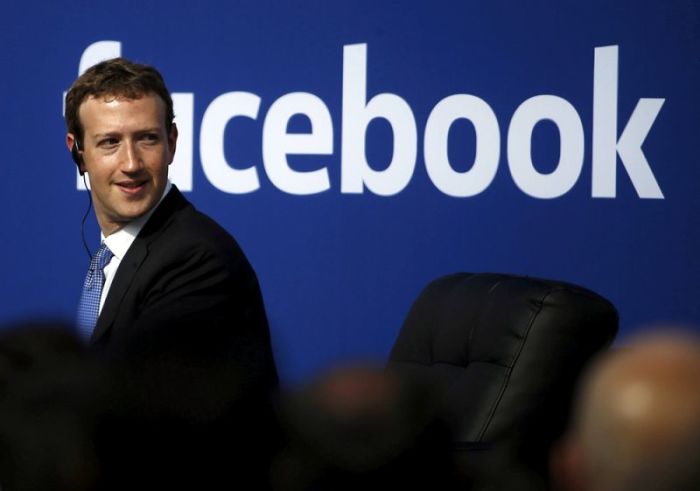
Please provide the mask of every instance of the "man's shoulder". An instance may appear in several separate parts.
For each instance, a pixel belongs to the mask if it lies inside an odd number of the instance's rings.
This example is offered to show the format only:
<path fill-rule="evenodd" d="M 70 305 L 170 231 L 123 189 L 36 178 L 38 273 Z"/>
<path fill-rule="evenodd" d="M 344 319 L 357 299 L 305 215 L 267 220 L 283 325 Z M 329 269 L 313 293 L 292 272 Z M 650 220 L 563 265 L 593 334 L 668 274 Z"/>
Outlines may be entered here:
<path fill-rule="evenodd" d="M 237 264 L 242 259 L 247 263 L 245 256 L 237 241 L 228 231 L 212 218 L 196 209 L 175 187 L 147 224 L 148 230 L 144 229 L 147 233 L 143 238 L 151 252 L 155 252 L 163 258 L 174 255 L 182 256 L 205 255 L 210 258 L 225 262 L 235 261 Z"/>
<path fill-rule="evenodd" d="M 184 244 L 189 245 L 194 245 L 209 246 L 213 248 L 235 249 L 240 251 L 240 247 L 234 237 L 223 227 L 216 221 L 207 215 L 190 206 L 174 217 L 172 224 L 172 234 L 180 237 Z"/>

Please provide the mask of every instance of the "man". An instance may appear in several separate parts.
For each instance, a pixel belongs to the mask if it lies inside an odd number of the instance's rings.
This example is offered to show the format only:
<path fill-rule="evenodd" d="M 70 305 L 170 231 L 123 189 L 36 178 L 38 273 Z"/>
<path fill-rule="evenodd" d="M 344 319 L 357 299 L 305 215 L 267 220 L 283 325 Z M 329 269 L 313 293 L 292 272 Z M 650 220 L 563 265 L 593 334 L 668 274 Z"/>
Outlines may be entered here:
<path fill-rule="evenodd" d="M 245 379 L 245 385 L 258 388 L 275 386 L 277 380 L 264 308 L 256 276 L 236 241 L 214 221 L 197 211 L 168 180 L 168 167 L 175 155 L 178 133 L 174 119 L 172 99 L 159 72 L 152 67 L 117 58 L 94 65 L 76 80 L 67 94 L 65 116 L 67 127 L 66 143 L 81 173 L 87 173 L 96 215 L 102 234 L 105 265 L 92 266 L 84 287 L 80 316 L 92 346 L 110 356 L 120 359 L 167 362 L 169 367 L 189 367 L 204 363 L 209 368 L 222 364 L 236 369 L 237 377 Z M 202 381 L 188 371 L 193 387 Z"/>
<path fill-rule="evenodd" d="M 692 335 L 666 332 L 645 336 L 605 356 L 594 365 L 582 388 L 572 424 L 565 439 L 552 458 L 552 474 L 558 489 L 583 491 L 588 490 L 607 491 L 640 489 L 639 483 L 644 482 L 656 489 L 675 489 L 669 485 L 674 469 L 668 465 L 669 459 L 678 462 L 678 455 L 697 445 L 700 431 L 700 342 Z M 656 478 L 663 479 L 661 483 L 652 483 Z"/>

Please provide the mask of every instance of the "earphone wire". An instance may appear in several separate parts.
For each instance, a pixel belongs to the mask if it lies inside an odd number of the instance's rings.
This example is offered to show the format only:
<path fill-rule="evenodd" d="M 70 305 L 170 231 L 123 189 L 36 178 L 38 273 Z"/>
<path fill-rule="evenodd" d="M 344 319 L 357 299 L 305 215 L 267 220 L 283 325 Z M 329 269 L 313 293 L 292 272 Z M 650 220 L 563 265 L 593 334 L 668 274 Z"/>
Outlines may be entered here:
<path fill-rule="evenodd" d="M 92 262 L 92 255 L 88 246 L 87 242 L 85 238 L 85 223 L 90 212 L 91 211 L 92 203 L 91 193 L 87 185 L 85 174 L 83 174 L 83 180 L 87 193 L 89 201 L 88 207 L 82 219 L 81 224 L 81 236 L 84 247 L 87 254 Z"/>

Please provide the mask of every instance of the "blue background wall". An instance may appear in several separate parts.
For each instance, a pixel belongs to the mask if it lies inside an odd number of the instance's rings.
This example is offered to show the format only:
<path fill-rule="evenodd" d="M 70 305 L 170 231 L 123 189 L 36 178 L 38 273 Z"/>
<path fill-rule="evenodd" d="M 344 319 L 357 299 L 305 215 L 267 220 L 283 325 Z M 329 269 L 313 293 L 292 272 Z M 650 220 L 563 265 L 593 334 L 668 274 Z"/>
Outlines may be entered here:
<path fill-rule="evenodd" d="M 173 93 L 193 93 L 191 201 L 225 226 L 238 239 L 258 273 L 269 314 L 275 349 L 283 381 L 299 380 L 336 361 L 351 358 L 385 358 L 414 297 L 431 278 L 455 271 L 498 271 L 562 279 L 590 287 L 612 300 L 621 312 L 622 339 L 646 323 L 671 322 L 699 325 L 700 167 L 695 153 L 700 134 L 700 7 L 696 0 L 594 0 L 587 2 L 444 1 L 150 2 L 75 2 L 61 6 L 31 0 L 5 6 L 0 22 L 0 134 L 4 140 L 1 160 L 0 323 L 40 316 L 72 319 L 87 262 L 80 238 L 80 220 L 87 204 L 86 192 L 77 189 L 75 169 L 63 142 L 62 95 L 77 75 L 83 51 L 98 40 L 120 41 L 123 56 L 158 66 Z M 367 100 L 380 93 L 396 93 L 411 107 L 418 133 L 416 167 L 406 188 L 390 196 L 341 192 L 343 47 L 357 44 L 367 46 Z M 513 181 L 507 159 L 508 128 L 513 114 L 523 101 L 544 93 L 566 99 L 579 114 L 584 134 L 583 168 L 572 189 L 557 198 L 541 199 L 527 195 Z M 500 159 L 495 178 L 483 192 L 464 198 L 449 197 L 434 185 L 426 171 L 422 138 L 430 112 L 442 99 L 453 94 L 472 94 L 484 100 L 495 111 L 500 131 Z M 665 198 L 641 198 L 618 157 L 615 198 L 592 197 L 593 72 L 595 47 L 619 46 L 618 135 L 624 128 L 640 98 L 665 99 L 641 148 Z M 288 160 L 298 170 L 328 169 L 330 190 L 304 196 L 285 193 L 270 181 L 263 166 L 262 127 L 270 106 L 281 96 L 294 92 L 314 93 L 328 107 L 334 132 L 331 155 L 294 155 Z M 216 97 L 230 91 L 246 91 L 261 97 L 257 119 L 237 118 L 228 124 L 223 143 L 228 164 L 241 169 L 256 164 L 261 188 L 248 194 L 220 192 L 203 171 L 200 154 L 200 128 L 205 110 Z M 532 132 L 532 159 L 540 174 L 554 172 L 560 155 L 560 136 L 555 124 L 543 120 Z M 478 147 L 474 127 L 464 118 L 450 128 L 448 154 L 455 171 L 467 172 Z M 375 119 L 366 128 L 367 158 L 375 169 L 384 169 L 392 159 L 393 135 L 387 120 Z M 310 132 L 309 120 L 301 116 L 290 121 L 290 132 Z M 86 232 L 92 247 L 98 243 L 98 229 L 91 215 Z"/>

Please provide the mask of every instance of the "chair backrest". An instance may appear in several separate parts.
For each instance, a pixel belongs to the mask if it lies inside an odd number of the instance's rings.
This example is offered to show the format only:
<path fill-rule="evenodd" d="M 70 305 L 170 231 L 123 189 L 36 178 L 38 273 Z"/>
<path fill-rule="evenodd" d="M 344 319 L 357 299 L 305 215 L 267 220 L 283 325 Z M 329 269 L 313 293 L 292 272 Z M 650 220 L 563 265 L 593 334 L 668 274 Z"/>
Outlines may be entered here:
<path fill-rule="evenodd" d="M 391 352 L 389 366 L 407 373 L 430 378 L 444 387 L 442 414 L 454 428 L 456 443 L 487 443 L 510 439 L 525 441 L 534 437 L 544 449 L 563 430 L 577 379 L 585 365 L 597 352 L 610 344 L 618 331 L 618 316 L 615 307 L 600 295 L 581 287 L 563 282 L 503 274 L 459 273 L 439 278 L 429 284 L 414 303 Z"/>

